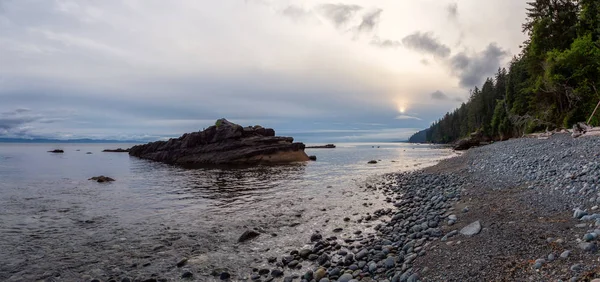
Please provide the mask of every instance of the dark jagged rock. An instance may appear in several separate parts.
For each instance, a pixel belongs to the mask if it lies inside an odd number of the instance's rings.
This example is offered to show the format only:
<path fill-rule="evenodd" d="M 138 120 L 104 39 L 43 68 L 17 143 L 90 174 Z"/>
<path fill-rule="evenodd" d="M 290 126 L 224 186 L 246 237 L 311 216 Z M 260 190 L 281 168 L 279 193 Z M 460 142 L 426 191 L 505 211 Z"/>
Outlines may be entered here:
<path fill-rule="evenodd" d="M 276 163 L 285 163 L 303 161 L 308 161 L 309 158 L 304 151 L 305 145 L 301 143 L 294 143 L 292 137 L 277 137 L 273 129 L 265 128 L 260 126 L 244 127 L 230 122 L 225 119 L 218 119 L 215 125 L 199 132 L 187 133 L 178 138 L 165 141 L 159 141 L 133 147 L 129 149 L 129 154 L 138 157 L 171 164 L 186 165 L 240 165 L 265 163 L 269 164 Z"/>
<path fill-rule="evenodd" d="M 463 150 L 467 150 L 471 148 L 472 147 L 474 147 L 486 144 L 489 140 L 489 138 L 485 138 L 485 136 L 480 132 L 474 132 L 467 138 L 462 139 L 456 142 L 453 148 L 453 149 L 458 151 Z"/>
<path fill-rule="evenodd" d="M 129 152 L 129 149 L 125 149 L 120 148 L 116 149 L 106 149 L 101 152 L 109 152 L 122 153 Z"/>
<path fill-rule="evenodd" d="M 465 138 L 467 139 L 462 139 L 456 142 L 456 143 L 453 149 L 456 150 L 460 151 L 463 150 L 467 150 L 471 148 L 472 147 L 479 146 L 479 142 L 480 141 L 469 138 Z"/>
<path fill-rule="evenodd" d="M 96 176 L 98 177 L 93 177 L 87 180 L 91 180 L 96 181 L 100 183 L 106 182 L 110 182 L 115 181 L 115 180 L 109 177 L 103 176 Z"/>
<path fill-rule="evenodd" d="M 49 151 L 47 152 L 54 153 L 64 153 L 64 150 L 58 149 L 54 149 L 56 150 Z"/>

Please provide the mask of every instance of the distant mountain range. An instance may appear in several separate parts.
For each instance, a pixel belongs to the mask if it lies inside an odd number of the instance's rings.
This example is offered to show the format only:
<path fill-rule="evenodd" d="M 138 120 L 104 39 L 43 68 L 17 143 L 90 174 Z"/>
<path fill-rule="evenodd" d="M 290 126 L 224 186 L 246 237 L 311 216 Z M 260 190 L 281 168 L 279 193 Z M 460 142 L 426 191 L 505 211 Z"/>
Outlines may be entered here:
<path fill-rule="evenodd" d="M 0 143 L 147 143 L 147 141 L 133 140 L 119 140 L 85 139 L 69 139 L 63 140 L 55 139 L 33 138 L 35 139 L 17 138 L 0 138 Z"/>

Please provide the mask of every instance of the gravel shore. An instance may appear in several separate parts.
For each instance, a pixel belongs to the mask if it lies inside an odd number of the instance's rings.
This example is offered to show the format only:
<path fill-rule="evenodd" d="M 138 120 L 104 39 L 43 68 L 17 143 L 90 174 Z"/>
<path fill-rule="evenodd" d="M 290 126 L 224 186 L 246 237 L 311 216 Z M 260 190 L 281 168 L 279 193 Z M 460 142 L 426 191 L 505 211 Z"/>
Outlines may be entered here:
<path fill-rule="evenodd" d="M 311 242 L 304 248 L 269 260 L 270 268 L 258 269 L 247 281 L 463 281 L 589 281 L 600 276 L 596 240 L 600 234 L 600 214 L 595 214 L 600 204 L 599 182 L 600 172 L 600 138 L 590 137 L 574 139 L 564 134 L 557 134 L 547 140 L 527 139 L 515 139 L 469 150 L 461 156 L 443 161 L 437 165 L 421 171 L 386 176 L 380 182 L 365 187 L 384 194 L 386 201 L 394 206 L 351 220 L 374 223 L 376 232 L 367 234 L 355 231 L 352 235 L 326 236 L 320 232 L 298 237 Z M 286 275 L 286 273 L 297 273 L 304 263 L 303 275 Z"/>

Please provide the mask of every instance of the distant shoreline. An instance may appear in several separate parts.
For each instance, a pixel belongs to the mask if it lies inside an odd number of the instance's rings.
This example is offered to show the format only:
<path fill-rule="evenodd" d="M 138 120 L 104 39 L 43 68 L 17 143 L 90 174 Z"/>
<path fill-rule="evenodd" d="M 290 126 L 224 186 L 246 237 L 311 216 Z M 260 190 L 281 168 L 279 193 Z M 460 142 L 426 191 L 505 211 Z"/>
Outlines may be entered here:
<path fill-rule="evenodd" d="M 33 143 L 40 144 L 50 144 L 61 143 L 65 144 L 69 143 L 74 144 L 97 144 L 118 143 L 131 143 L 138 144 L 147 143 L 147 141 L 131 140 L 105 140 L 83 139 L 70 139 L 66 140 L 50 139 L 31 139 L 9 138 L 0 138 L 0 143 L 25 143 L 29 144 Z"/>

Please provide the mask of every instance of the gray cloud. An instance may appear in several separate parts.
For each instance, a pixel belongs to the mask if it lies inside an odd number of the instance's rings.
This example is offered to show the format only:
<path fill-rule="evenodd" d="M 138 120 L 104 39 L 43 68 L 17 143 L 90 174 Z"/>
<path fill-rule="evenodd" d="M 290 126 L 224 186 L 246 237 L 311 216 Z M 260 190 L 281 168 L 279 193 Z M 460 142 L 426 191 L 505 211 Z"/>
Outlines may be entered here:
<path fill-rule="evenodd" d="M 31 112 L 27 109 L 20 108 L 13 111 L 5 112 L 0 114 L 0 135 L 4 134 L 11 133 L 18 130 L 27 124 L 40 119 L 42 117 L 29 114 L 27 113 Z"/>
<path fill-rule="evenodd" d="M 28 135 L 35 128 L 31 125 L 38 124 L 51 124 L 66 121 L 67 119 L 64 115 L 64 113 L 50 113 L 52 114 L 44 113 L 35 113 L 31 110 L 27 108 L 16 108 L 18 109 L 0 113 L 0 136 L 16 136 L 20 137 Z"/>
<path fill-rule="evenodd" d="M 204 6 L 193 1 L 155 2 L 135 1 L 110 1 L 78 2 L 74 5 L 65 5 L 74 1 L 0 1 L 6 8 L 0 18 L 0 109 L 0 135 L 21 135 L 66 138 L 82 137 L 120 139 L 136 139 L 140 136 L 175 136 L 210 125 L 216 118 L 225 117 L 242 124 L 260 124 L 280 130 L 338 129 L 336 122 L 359 122 L 383 124 L 388 128 L 423 127 L 447 110 L 449 102 L 431 103 L 424 81 L 430 81 L 432 89 L 442 89 L 454 81 L 452 76 L 408 66 L 398 66 L 398 70 L 387 68 L 389 61 L 376 47 L 364 48 L 364 44 L 386 48 L 403 46 L 401 39 L 382 34 L 378 39 L 377 29 L 384 24 L 398 25 L 402 16 L 414 17 L 416 26 L 430 20 L 436 26 L 447 21 L 444 14 L 433 19 L 414 11 L 394 11 L 392 4 L 380 3 L 385 13 L 356 5 L 330 4 L 324 0 L 293 5 L 267 0 L 247 0 L 258 4 L 232 8 L 226 1 L 212 1 Z M 444 44 L 424 49 L 424 53 L 444 53 Z M 410 53 L 386 51 L 399 60 L 409 59 Z M 420 115 L 407 114 L 398 119 L 399 103 L 405 103 L 408 112 Z M 364 33 L 352 41 L 347 37 L 360 28 Z M 435 59 L 445 67 L 450 67 L 450 54 L 444 60 Z M 251 36 L 239 28 L 239 24 L 254 32 Z M 354 130 L 368 125 L 352 125 L 345 129 Z M 423 57 L 433 64 L 432 56 L 417 56 L 417 61 Z M 461 12 L 470 10 L 461 1 Z M 318 126 L 312 124 L 314 120 L 326 122 Z M 172 21 L 171 14 L 178 15 L 178 21 Z M 465 70 L 473 63 L 462 63 Z M 33 109 L 14 110 L 21 106 Z M 473 54 L 464 53 L 468 60 Z M 290 19 L 299 19 L 295 25 Z"/>
<path fill-rule="evenodd" d="M 291 5 L 281 11 L 282 14 L 293 19 L 298 20 L 303 19 L 311 15 L 310 11 L 305 10 L 299 6 Z"/>
<path fill-rule="evenodd" d="M 401 46 L 402 45 L 401 42 L 393 40 L 386 39 L 382 39 L 376 36 L 372 38 L 372 39 L 370 42 L 371 45 L 383 48 L 396 48 Z"/>
<path fill-rule="evenodd" d="M 355 14 L 363 8 L 357 5 L 349 5 L 338 3 L 340 4 L 324 4 L 319 6 L 318 9 L 322 14 L 334 23 L 337 27 L 341 27 L 345 25 L 349 21 L 350 21 Z"/>
<path fill-rule="evenodd" d="M 450 58 L 449 65 L 452 71 L 460 80 L 460 85 L 463 87 L 473 87 L 481 84 L 486 77 L 492 75 L 500 65 L 502 59 L 508 56 L 508 52 L 499 47 L 496 43 L 490 43 L 484 51 L 470 55 L 464 52 L 459 53 Z"/>
<path fill-rule="evenodd" d="M 442 92 L 438 90 L 434 92 L 430 95 L 432 99 L 437 100 L 447 100 L 450 98 L 447 95 Z"/>
<path fill-rule="evenodd" d="M 430 94 L 430 97 L 434 100 L 447 101 L 452 100 L 450 101 L 460 102 L 463 100 L 455 96 L 454 99 L 443 92 L 439 90 L 436 91 Z"/>
<path fill-rule="evenodd" d="M 376 27 L 379 22 L 380 17 L 383 10 L 381 9 L 375 9 L 375 10 L 368 12 L 363 15 L 362 21 L 358 27 L 359 28 L 357 28 L 359 32 L 371 32 Z"/>
<path fill-rule="evenodd" d="M 452 20 L 456 20 L 457 19 L 459 14 L 458 12 L 458 8 L 457 3 L 452 3 L 446 6 L 446 10 L 448 14 L 448 18 Z"/>
<path fill-rule="evenodd" d="M 423 33 L 419 32 L 412 33 L 414 34 L 409 35 L 402 39 L 402 43 L 408 48 L 421 52 L 431 54 L 439 58 L 446 58 L 451 54 L 451 49 L 447 46 L 443 44 L 436 38 L 435 38 L 431 32 L 427 32 Z"/>

